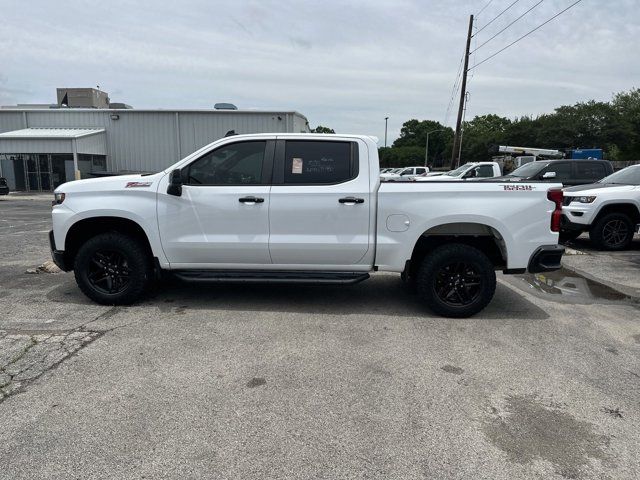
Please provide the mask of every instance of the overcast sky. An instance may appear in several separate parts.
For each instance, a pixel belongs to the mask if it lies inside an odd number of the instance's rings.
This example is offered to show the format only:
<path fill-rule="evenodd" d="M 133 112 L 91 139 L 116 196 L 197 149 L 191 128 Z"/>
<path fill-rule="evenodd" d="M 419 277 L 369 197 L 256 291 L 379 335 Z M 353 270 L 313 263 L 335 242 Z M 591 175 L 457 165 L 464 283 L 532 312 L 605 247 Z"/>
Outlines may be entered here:
<path fill-rule="evenodd" d="M 215 102 L 232 102 L 240 108 L 297 110 L 307 116 L 311 126 L 327 125 L 342 133 L 364 133 L 384 137 L 384 116 L 389 116 L 389 144 L 397 136 L 403 121 L 413 118 L 444 121 L 457 70 L 464 48 L 469 14 L 479 11 L 489 0 L 433 1 L 422 0 L 310 1 L 244 1 L 182 0 L 178 2 L 102 0 L 0 0 L 0 105 L 20 103 L 55 103 L 55 87 L 101 86 L 113 99 L 141 108 L 211 108 Z M 640 87 L 640 0 L 586 0 L 508 50 L 475 69 L 468 88 L 470 98 L 467 118 L 488 112 L 511 117 L 549 112 L 556 106 L 594 99 L 609 100 L 614 92 Z M 571 4 L 575 0 L 547 0 L 493 41 L 479 49 L 474 59 L 477 63 Z M 479 45 L 540 0 L 522 0 L 473 39 Z M 479 29 L 513 1 L 495 0 L 476 18 Z M 455 123 L 455 111 L 451 113 L 447 123 Z"/>

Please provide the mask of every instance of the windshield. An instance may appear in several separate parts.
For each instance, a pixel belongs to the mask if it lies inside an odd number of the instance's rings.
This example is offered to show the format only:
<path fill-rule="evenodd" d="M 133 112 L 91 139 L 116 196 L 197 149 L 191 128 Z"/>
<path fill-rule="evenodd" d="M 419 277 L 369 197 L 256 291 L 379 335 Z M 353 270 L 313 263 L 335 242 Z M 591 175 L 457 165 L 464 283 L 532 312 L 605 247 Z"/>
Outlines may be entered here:
<path fill-rule="evenodd" d="M 640 185 L 640 165 L 634 165 L 625 168 L 602 179 L 597 183 L 610 184 Z"/>
<path fill-rule="evenodd" d="M 443 175 L 445 175 L 454 177 L 460 175 L 468 169 L 472 164 L 471 163 L 467 163 L 463 165 L 454 170 L 448 172 Z"/>
<path fill-rule="evenodd" d="M 542 162 L 534 161 L 521 166 L 506 176 L 519 177 L 529 177 L 533 176 L 537 174 L 545 167 L 550 163 L 547 162 Z"/>

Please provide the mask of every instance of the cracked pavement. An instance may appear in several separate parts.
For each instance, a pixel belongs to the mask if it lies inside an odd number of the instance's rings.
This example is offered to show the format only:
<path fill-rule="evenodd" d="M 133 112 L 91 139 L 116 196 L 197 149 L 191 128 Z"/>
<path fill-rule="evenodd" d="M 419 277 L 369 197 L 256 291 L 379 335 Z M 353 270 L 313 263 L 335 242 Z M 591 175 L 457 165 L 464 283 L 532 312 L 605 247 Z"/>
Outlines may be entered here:
<path fill-rule="evenodd" d="M 301 479 L 315 478 L 560 479 L 635 479 L 640 477 L 640 318 L 639 305 L 602 294 L 580 278 L 558 280 L 559 288 L 549 288 L 550 276 L 534 287 L 520 277 L 500 276 L 495 300 L 479 317 L 453 320 L 434 317 L 400 287 L 397 276 L 381 274 L 353 287 L 199 286 L 168 283 L 137 305 L 116 308 L 92 304 L 77 289 L 72 274 L 25 274 L 49 258 L 46 233 L 50 197 L 37 200 L 0 200 L 0 355 L 2 396 L 0 407 L 0 479 L 114 478 Z"/>
<path fill-rule="evenodd" d="M 96 338 L 100 333 L 81 330 L 77 330 L 64 334 L 46 333 L 29 334 L 25 333 L 9 333 L 0 329 L 0 401 L 10 394 L 18 390 L 27 383 L 37 378 L 46 371 L 54 367 L 62 361 Z"/>

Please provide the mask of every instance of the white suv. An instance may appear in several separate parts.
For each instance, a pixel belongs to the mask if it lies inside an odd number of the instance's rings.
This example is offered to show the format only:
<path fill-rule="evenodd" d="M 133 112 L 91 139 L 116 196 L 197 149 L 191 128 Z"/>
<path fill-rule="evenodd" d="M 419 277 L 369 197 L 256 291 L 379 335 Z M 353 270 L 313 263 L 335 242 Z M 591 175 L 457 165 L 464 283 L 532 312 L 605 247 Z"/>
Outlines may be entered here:
<path fill-rule="evenodd" d="M 604 250 L 621 250 L 627 248 L 632 241 L 635 233 L 640 230 L 640 165 L 633 165 L 606 177 L 594 184 L 571 187 L 564 189 L 562 228 L 561 237 L 568 240 L 575 238 L 583 232 L 588 231 L 592 243 L 598 248 Z"/>

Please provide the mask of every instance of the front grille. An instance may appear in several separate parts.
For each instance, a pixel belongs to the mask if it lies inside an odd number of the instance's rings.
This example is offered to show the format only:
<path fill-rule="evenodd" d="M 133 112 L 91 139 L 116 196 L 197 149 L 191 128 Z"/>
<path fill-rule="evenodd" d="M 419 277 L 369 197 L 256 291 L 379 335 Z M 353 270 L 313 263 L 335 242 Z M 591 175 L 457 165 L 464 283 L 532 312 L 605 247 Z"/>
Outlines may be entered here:
<path fill-rule="evenodd" d="M 573 199 L 573 197 L 569 197 L 565 196 L 564 195 L 562 205 L 564 206 L 568 206 L 571 202 Z"/>

